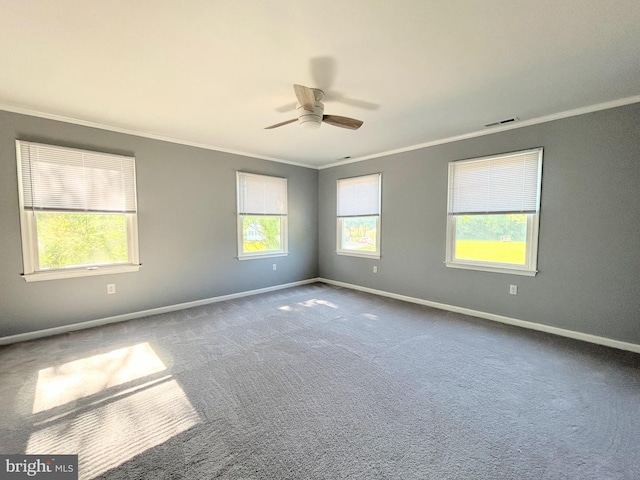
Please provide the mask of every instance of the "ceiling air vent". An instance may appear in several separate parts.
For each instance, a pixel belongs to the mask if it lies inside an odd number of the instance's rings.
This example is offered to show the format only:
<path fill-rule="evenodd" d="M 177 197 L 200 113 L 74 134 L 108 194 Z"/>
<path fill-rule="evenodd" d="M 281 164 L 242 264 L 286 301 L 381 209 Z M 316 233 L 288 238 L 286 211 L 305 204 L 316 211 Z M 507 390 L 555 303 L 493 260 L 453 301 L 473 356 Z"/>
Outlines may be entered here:
<path fill-rule="evenodd" d="M 497 126 L 514 122 L 519 120 L 519 118 L 517 117 L 513 117 L 511 118 L 495 122 L 490 123 L 485 125 L 485 127 L 490 127 Z"/>

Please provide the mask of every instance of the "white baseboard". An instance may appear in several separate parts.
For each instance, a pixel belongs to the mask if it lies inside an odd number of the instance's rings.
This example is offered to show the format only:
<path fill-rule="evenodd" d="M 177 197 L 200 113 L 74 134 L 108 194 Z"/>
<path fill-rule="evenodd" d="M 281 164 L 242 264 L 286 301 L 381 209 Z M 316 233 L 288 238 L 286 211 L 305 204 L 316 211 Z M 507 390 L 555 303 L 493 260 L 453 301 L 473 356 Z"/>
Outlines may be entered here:
<path fill-rule="evenodd" d="M 302 285 L 319 282 L 365 292 L 440 309 L 468 315 L 520 327 L 544 332 L 636 353 L 640 353 L 640 345 L 555 327 L 484 312 L 426 300 L 333 280 L 319 277 L 300 281 L 210 298 L 119 315 L 68 325 L 9 336 L 0 337 L 0 345 L 6 345 L 65 333 L 164 313 L 260 294 Z"/>
<path fill-rule="evenodd" d="M 189 302 L 118 315 L 79 323 L 19 334 L 4 337 L 0 337 L 0 345 L 5 345 L 61 334 L 124 321 L 190 308 L 253 295 L 270 292 L 287 288 L 318 282 L 319 278 L 314 278 L 305 280 L 263 288 Z"/>
<path fill-rule="evenodd" d="M 640 353 L 640 345 L 579 332 L 546 325 L 480 311 L 444 304 L 370 288 L 323 278 L 317 278 L 318 281 L 329 284 L 405 301 L 472 316 L 529 329 L 540 331 L 583 341 L 637 353 Z"/>

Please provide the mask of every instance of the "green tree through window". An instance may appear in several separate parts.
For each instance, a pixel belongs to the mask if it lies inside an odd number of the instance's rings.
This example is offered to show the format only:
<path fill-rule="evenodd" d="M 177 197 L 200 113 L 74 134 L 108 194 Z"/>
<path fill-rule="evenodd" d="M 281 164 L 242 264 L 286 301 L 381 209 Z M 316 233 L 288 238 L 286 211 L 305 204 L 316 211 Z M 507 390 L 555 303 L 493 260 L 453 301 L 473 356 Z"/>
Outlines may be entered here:
<path fill-rule="evenodd" d="M 124 214 L 87 214 L 36 212 L 39 250 L 39 262 L 40 268 L 45 269 L 92 265 L 100 265 L 116 263 L 126 263 L 128 260 L 126 219 Z"/>

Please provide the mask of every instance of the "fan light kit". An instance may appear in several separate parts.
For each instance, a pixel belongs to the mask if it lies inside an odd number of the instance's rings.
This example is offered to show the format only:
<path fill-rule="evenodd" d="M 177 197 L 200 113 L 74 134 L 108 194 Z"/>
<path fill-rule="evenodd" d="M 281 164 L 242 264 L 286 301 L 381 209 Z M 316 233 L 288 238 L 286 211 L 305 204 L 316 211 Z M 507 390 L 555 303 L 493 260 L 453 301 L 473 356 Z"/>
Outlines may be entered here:
<path fill-rule="evenodd" d="M 323 99 L 324 93 L 320 90 L 312 90 L 314 94 L 313 110 L 311 111 L 307 109 L 300 104 L 297 105 L 296 109 L 298 116 L 298 121 L 303 128 L 314 129 L 320 128 L 322 122 L 324 109 L 324 105 L 321 100 Z"/>
<path fill-rule="evenodd" d="M 296 84 L 294 84 L 294 89 L 298 102 L 296 110 L 299 117 L 269 126 L 264 129 L 272 129 L 292 123 L 297 120 L 302 127 L 310 129 L 315 129 L 319 128 L 322 122 L 338 127 L 356 130 L 364 123 L 362 121 L 351 118 L 333 115 L 325 115 L 322 101 L 324 97 L 324 92 L 319 89 L 315 89 Z"/>

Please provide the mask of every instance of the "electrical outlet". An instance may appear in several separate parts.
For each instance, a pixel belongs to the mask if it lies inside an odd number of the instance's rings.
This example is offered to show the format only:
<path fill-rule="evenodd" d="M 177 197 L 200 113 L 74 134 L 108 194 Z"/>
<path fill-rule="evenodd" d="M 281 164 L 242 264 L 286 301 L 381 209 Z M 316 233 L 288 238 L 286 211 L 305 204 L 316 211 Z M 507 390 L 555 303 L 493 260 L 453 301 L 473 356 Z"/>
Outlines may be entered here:
<path fill-rule="evenodd" d="M 517 295 L 517 285 L 510 285 L 509 292 L 509 293 L 513 295 Z"/>
<path fill-rule="evenodd" d="M 277 267 L 275 263 L 274 263 L 272 267 L 273 271 L 276 271 L 277 269 Z"/>
<path fill-rule="evenodd" d="M 378 268 L 377 266 L 373 266 L 373 273 L 376 274 L 378 273 Z"/>
<path fill-rule="evenodd" d="M 107 294 L 115 294 L 116 292 L 116 285 L 114 284 L 107 284 Z"/>

